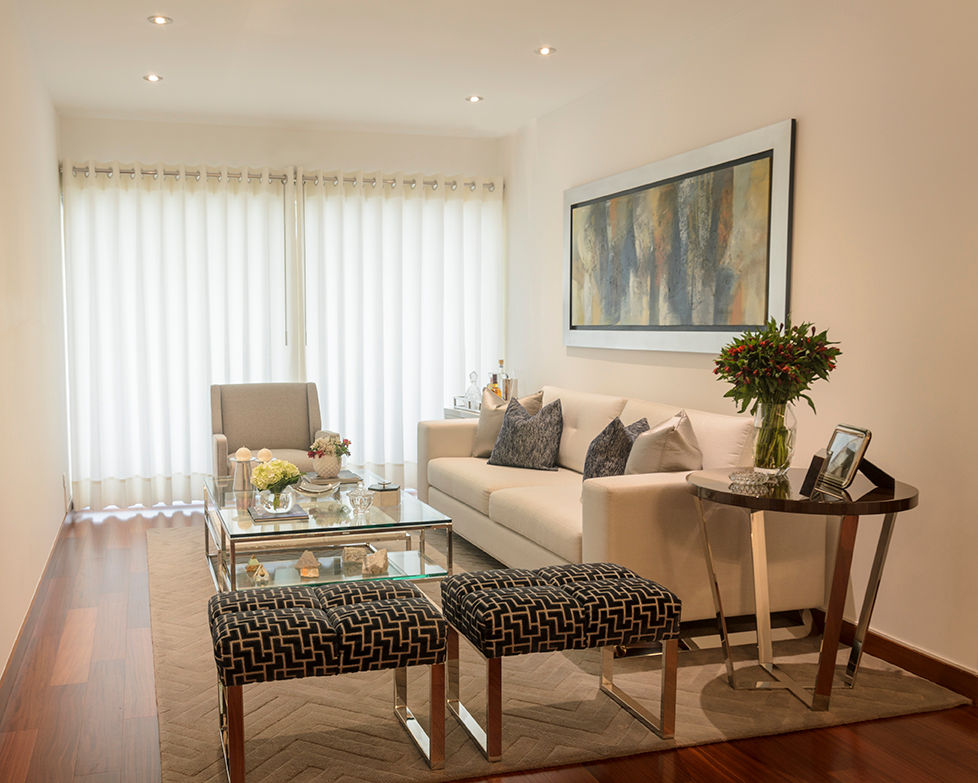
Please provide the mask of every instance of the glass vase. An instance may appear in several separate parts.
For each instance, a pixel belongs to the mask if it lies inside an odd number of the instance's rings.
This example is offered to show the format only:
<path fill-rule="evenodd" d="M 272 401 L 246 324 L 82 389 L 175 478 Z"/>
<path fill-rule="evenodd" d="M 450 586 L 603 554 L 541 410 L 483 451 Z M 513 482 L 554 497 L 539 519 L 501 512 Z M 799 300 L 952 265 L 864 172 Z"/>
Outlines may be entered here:
<path fill-rule="evenodd" d="M 773 403 L 759 402 L 754 417 L 755 438 L 754 443 L 754 470 L 773 479 L 783 476 L 790 466 L 794 448 L 797 425 L 797 420 L 793 410 L 793 406 L 787 403 Z"/>
<path fill-rule="evenodd" d="M 291 487 L 287 487 L 279 493 L 275 493 L 270 490 L 264 490 L 258 493 L 258 502 L 260 507 L 268 513 L 272 514 L 287 513 L 292 510 L 295 500 L 295 496 Z"/>

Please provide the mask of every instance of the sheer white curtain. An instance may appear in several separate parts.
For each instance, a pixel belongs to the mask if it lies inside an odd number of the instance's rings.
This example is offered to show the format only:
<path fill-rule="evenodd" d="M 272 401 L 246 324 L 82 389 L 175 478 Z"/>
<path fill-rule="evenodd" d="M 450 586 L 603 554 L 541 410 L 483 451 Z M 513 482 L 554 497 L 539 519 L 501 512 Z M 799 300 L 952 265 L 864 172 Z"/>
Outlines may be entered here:
<path fill-rule="evenodd" d="M 120 164 L 98 164 L 112 173 L 96 173 L 94 165 L 63 162 L 63 183 L 71 457 L 75 506 L 128 505 L 193 499 L 195 478 L 211 472 L 209 385 L 213 383 L 295 379 L 297 374 L 298 338 L 286 345 L 295 286 L 288 260 L 294 217 L 293 172 L 276 182 L 267 170 L 207 171 L 167 166 L 177 176 L 163 175 L 164 166 L 128 166 L 134 173 L 120 173 Z"/>
<path fill-rule="evenodd" d="M 353 462 L 374 465 L 415 463 L 417 421 L 441 417 L 446 402 L 466 388 L 468 371 L 477 370 L 481 379 L 503 354 L 503 184 L 501 180 L 346 172 L 307 173 L 302 190 L 301 211 L 305 277 L 306 373 L 317 383 L 322 401 L 324 426 L 350 437 Z"/>

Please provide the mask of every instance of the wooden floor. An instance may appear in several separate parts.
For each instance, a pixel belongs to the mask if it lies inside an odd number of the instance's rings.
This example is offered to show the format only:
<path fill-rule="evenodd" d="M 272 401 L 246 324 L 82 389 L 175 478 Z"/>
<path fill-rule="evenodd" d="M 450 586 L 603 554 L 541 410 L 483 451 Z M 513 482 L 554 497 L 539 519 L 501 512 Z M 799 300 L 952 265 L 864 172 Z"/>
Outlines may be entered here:
<path fill-rule="evenodd" d="M 200 525 L 201 516 L 179 512 L 141 515 L 78 515 L 64 526 L 0 688 L 0 783 L 83 781 L 90 783 L 135 783 L 159 780 L 160 772 L 144 535 L 148 528 Z M 479 779 L 479 783 L 504 780 L 508 783 L 635 783 L 698 781 L 888 781 L 978 781 L 978 709 L 972 706 L 936 713 L 664 752 L 545 771 Z"/>

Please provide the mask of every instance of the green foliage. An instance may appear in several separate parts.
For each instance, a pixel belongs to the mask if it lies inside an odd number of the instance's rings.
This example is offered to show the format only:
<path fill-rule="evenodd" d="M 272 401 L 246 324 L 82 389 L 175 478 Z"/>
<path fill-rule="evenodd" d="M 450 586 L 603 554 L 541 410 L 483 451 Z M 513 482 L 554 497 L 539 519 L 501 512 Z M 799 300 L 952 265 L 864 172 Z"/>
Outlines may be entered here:
<path fill-rule="evenodd" d="M 828 374 L 836 367 L 836 360 L 842 351 L 827 339 L 827 331 L 817 332 L 811 322 L 793 326 L 789 318 L 781 326 L 772 318 L 762 330 L 745 332 L 723 348 L 715 363 L 714 374 L 733 386 L 723 395 L 738 402 L 740 413 L 748 409 L 753 413 L 759 402 L 778 404 L 791 403 L 801 398 L 806 400 L 814 412 L 815 405 L 807 393 L 814 381 L 828 378 Z"/>

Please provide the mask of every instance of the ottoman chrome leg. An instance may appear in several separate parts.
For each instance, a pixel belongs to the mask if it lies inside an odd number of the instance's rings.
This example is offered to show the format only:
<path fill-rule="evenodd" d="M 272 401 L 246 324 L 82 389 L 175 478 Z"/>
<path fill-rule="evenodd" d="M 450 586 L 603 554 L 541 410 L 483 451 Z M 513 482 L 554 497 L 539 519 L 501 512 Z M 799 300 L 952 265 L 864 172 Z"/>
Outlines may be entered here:
<path fill-rule="evenodd" d="M 230 783 L 244 783 L 245 778 L 242 686 L 226 686 L 218 682 L 219 708 L 219 724 L 222 748 L 227 773 Z"/>
<path fill-rule="evenodd" d="M 675 728 L 677 688 L 678 650 L 678 638 L 662 642 L 662 660 L 660 714 L 658 718 L 649 711 L 645 706 L 615 685 L 613 678 L 614 646 L 602 647 L 602 669 L 600 690 L 604 692 L 642 723 L 664 739 L 673 739 Z"/>
<path fill-rule="evenodd" d="M 449 626 L 447 634 L 447 702 L 448 708 L 479 748 L 489 762 L 499 761 L 501 757 L 502 734 L 501 727 L 502 716 L 501 701 L 501 657 L 486 659 L 487 667 L 487 731 L 469 712 L 461 702 L 459 694 L 459 636 L 454 627 Z"/>
<path fill-rule="evenodd" d="M 407 667 L 394 668 L 394 713 L 425 758 L 431 770 L 444 768 L 445 752 L 445 663 L 430 665 L 430 726 L 427 734 L 408 706 L 407 701 Z"/>

